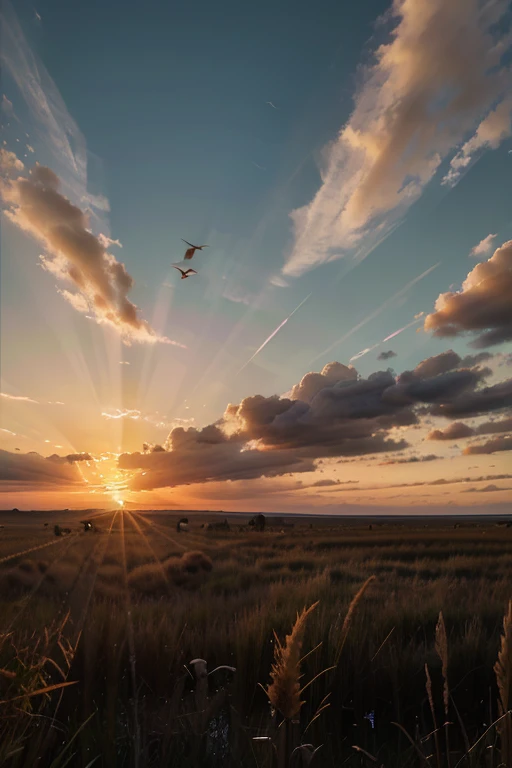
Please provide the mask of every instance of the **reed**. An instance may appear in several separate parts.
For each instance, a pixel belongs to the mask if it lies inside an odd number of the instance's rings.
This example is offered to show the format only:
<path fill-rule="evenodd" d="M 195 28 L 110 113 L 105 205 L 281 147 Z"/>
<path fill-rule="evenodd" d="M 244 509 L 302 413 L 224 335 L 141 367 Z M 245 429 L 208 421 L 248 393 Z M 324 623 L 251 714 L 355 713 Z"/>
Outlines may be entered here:
<path fill-rule="evenodd" d="M 501 750 L 501 757 L 503 765 L 512 765 L 512 647 L 512 600 L 510 600 L 503 621 L 503 630 L 498 658 L 494 667 L 499 694 L 498 699 L 498 714 L 504 718 L 497 727 L 500 736 Z"/>

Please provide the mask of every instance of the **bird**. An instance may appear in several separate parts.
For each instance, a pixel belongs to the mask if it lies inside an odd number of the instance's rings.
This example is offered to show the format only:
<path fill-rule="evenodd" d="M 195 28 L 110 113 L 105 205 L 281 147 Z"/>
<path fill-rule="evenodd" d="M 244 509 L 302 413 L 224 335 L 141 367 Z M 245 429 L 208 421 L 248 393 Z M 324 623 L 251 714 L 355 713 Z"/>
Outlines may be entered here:
<path fill-rule="evenodd" d="M 184 258 L 186 260 L 192 259 L 193 256 L 196 250 L 201 250 L 205 247 L 210 247 L 207 245 L 196 246 L 183 239 L 181 240 L 191 247 L 186 251 Z"/>
<path fill-rule="evenodd" d="M 191 269 L 183 270 L 179 267 L 175 265 L 171 265 L 175 268 L 180 272 L 182 276 L 181 279 L 185 279 L 189 277 L 192 274 L 197 274 L 196 270 Z"/>
<path fill-rule="evenodd" d="M 266 101 L 266 104 L 270 106 L 274 109 L 278 109 L 277 108 L 274 103 L 270 101 Z"/>

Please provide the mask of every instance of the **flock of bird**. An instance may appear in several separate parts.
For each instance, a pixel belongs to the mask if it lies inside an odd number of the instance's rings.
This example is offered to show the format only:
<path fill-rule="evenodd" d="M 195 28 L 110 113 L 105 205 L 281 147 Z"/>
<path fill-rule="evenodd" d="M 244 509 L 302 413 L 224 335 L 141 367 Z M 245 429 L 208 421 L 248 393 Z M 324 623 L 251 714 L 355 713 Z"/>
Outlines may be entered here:
<path fill-rule="evenodd" d="M 205 244 L 205 245 L 196 246 L 183 239 L 182 239 L 189 247 L 185 253 L 184 260 L 190 260 L 194 255 L 195 251 L 200 251 L 204 248 L 209 246 Z M 181 279 L 187 279 L 191 274 L 198 274 L 194 269 L 190 268 L 186 270 L 181 269 L 178 265 L 171 265 L 175 268 L 181 273 Z"/>

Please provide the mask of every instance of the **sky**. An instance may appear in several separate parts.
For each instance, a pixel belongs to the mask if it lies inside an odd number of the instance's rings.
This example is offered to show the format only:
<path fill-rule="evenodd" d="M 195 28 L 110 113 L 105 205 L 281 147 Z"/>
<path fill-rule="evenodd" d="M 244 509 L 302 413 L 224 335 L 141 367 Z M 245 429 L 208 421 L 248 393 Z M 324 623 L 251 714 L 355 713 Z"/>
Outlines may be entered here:
<path fill-rule="evenodd" d="M 250 8 L 230 0 L 164 3 L 105 0 L 79 5 L 56 0 L 2 4 L 0 391 L 0 508 L 29 509 L 84 508 L 190 509 L 329 513 L 487 511 L 507 509 L 512 496 L 512 8 L 502 0 L 375 0 L 347 9 L 335 1 L 260 3 Z M 207 247 L 186 261 L 184 240 Z M 183 281 L 177 267 L 197 271 Z"/>

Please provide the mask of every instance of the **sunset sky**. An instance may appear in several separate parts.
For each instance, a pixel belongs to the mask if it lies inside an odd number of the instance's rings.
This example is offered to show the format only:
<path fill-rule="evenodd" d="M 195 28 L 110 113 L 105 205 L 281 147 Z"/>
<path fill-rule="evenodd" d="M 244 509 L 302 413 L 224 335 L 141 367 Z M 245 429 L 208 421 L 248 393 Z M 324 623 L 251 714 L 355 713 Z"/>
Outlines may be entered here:
<path fill-rule="evenodd" d="M 4 2 L 2 6 L 1 187 L 0 508 L 28 509 L 105 507 L 318 512 L 505 510 L 512 499 L 512 11 L 504 0 L 400 0 L 346 5 L 335 0 L 237 3 L 96 0 L 80 4 L 55 0 Z M 183 239 L 208 247 L 185 263 Z M 183 282 L 173 264 L 199 272 Z"/>

